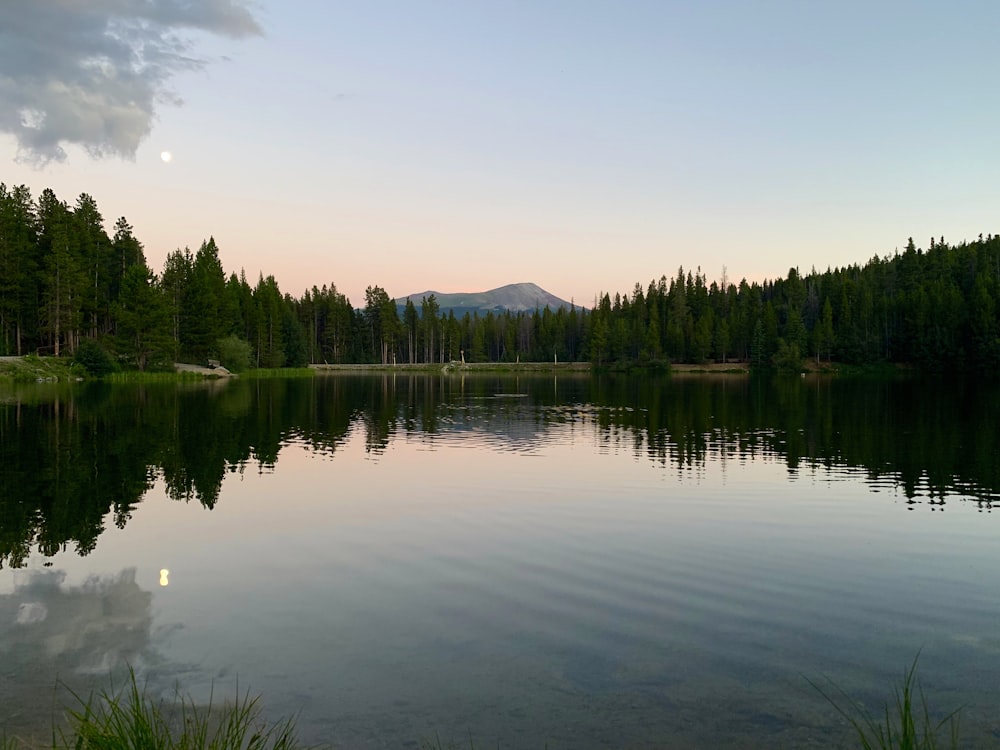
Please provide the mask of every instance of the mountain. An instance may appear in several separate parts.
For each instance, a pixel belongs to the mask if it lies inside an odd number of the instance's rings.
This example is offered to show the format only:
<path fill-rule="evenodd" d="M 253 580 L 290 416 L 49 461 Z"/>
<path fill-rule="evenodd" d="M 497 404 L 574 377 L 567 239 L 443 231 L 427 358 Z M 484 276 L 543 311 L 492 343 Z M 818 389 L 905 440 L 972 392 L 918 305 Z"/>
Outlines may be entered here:
<path fill-rule="evenodd" d="M 406 298 L 410 299 L 419 312 L 422 299 L 434 294 L 442 314 L 452 310 L 458 318 L 466 312 L 484 314 L 489 311 L 496 313 L 508 310 L 515 312 L 543 309 L 547 306 L 553 310 L 563 307 L 569 309 L 570 303 L 555 296 L 533 283 L 517 283 L 482 292 L 470 293 L 444 293 L 436 291 L 426 291 L 398 297 L 395 300 L 400 310 L 405 306 Z"/>

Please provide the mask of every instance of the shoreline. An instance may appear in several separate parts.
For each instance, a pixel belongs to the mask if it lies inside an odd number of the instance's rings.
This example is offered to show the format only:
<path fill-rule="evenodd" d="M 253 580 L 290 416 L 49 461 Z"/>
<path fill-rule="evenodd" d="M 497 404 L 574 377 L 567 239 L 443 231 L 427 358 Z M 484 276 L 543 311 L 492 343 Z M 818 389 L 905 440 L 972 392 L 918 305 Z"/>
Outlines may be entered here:
<path fill-rule="evenodd" d="M 603 374 L 654 373 L 668 375 L 722 375 L 749 376 L 751 369 L 748 362 L 668 363 L 654 363 L 625 365 L 611 364 L 597 366 L 590 362 L 463 362 L 454 360 L 444 363 L 411 363 L 381 364 L 376 363 L 310 364 L 300 368 L 288 368 L 288 374 L 309 374 L 418 373 L 443 375 L 501 373 Z M 18 382 L 66 382 L 92 379 L 75 367 L 71 359 L 29 355 L 20 357 L 0 356 L 0 380 L 8 379 Z M 183 378 L 228 379 L 242 376 L 221 366 L 211 367 L 189 363 L 174 362 L 171 370 L 160 372 L 128 371 L 115 373 L 108 378 L 130 380 Z M 802 362 L 801 375 L 842 375 L 870 369 L 853 366 L 845 367 L 837 363 L 817 363 L 813 358 Z M 280 376 L 284 374 L 283 369 L 263 369 L 242 372 L 245 377 Z M 913 372 L 912 368 L 899 364 L 869 366 L 885 373 Z"/>

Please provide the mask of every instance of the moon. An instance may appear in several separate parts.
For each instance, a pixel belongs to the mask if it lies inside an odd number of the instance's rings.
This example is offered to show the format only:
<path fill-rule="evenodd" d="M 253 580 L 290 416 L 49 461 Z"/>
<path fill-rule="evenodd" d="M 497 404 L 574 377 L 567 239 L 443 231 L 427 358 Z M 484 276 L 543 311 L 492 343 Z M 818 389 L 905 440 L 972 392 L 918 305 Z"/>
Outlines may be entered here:
<path fill-rule="evenodd" d="M 161 160 L 165 163 L 169 163 L 172 159 L 172 155 L 170 151 L 162 151 L 160 155 Z"/>

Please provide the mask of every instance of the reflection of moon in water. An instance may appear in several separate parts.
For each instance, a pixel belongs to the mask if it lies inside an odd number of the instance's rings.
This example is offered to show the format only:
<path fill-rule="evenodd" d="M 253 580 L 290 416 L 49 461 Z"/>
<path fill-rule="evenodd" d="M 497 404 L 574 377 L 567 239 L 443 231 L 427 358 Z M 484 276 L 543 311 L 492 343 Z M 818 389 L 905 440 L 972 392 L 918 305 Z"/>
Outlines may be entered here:
<path fill-rule="evenodd" d="M 172 155 L 170 151 L 163 151 L 160 155 L 161 160 L 166 163 L 169 163 L 172 159 Z"/>
<path fill-rule="evenodd" d="M 160 579 L 159 584 L 160 582 L 161 587 L 165 587 L 169 585 L 168 577 L 169 575 L 169 569 L 160 569 Z"/>

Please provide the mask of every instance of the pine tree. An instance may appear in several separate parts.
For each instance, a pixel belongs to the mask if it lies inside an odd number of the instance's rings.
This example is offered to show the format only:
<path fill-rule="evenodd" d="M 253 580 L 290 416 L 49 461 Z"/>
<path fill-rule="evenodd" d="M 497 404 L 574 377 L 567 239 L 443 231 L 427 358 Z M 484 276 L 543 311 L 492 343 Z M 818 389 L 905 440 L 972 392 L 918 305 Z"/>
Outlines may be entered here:
<path fill-rule="evenodd" d="M 128 267 L 122 280 L 120 294 L 113 306 L 113 312 L 117 325 L 115 339 L 117 352 L 142 372 L 152 365 L 165 365 L 172 360 L 171 320 L 168 298 L 159 287 L 155 277 L 144 264 L 137 263 Z"/>
<path fill-rule="evenodd" d="M 418 316 L 415 306 L 409 298 L 407 298 L 404 309 L 403 324 L 407 334 L 407 348 L 408 362 L 413 365 L 416 361 L 416 351 L 418 320 Z"/>
<path fill-rule="evenodd" d="M 258 366 L 272 368 L 283 367 L 286 361 L 282 325 L 284 314 L 284 301 L 274 276 L 260 277 L 254 292 L 254 297 L 259 323 L 254 340 L 256 346 Z"/>
<path fill-rule="evenodd" d="M 72 353 L 75 349 L 80 319 L 81 286 L 84 278 L 81 273 L 78 253 L 77 236 L 73 229 L 71 211 L 65 202 L 59 201 L 52 190 L 46 189 L 41 194 L 38 204 L 39 244 L 41 259 L 43 310 L 42 319 L 53 354 L 59 356 L 65 347 Z"/>
<path fill-rule="evenodd" d="M 112 244 L 103 226 L 103 218 L 92 195 L 82 193 L 79 197 L 73 212 L 73 223 L 72 230 L 77 237 L 80 271 L 85 282 L 81 285 L 79 302 L 81 329 L 90 337 L 96 339 L 99 333 L 107 333 L 111 327 L 110 321 L 111 287 L 113 263 Z"/>
<path fill-rule="evenodd" d="M 34 335 L 37 319 L 38 280 L 35 253 L 37 244 L 36 227 L 36 207 L 28 188 L 22 185 L 9 190 L 0 182 L 0 353 L 23 355 L 25 338 Z"/>
<path fill-rule="evenodd" d="M 180 320 L 180 340 L 182 353 L 194 361 L 206 361 L 214 352 L 218 341 L 226 334 L 228 327 L 224 312 L 226 278 L 219 256 L 219 250 L 212 237 L 203 242 L 193 259 L 188 283 L 184 290 Z"/>
<path fill-rule="evenodd" d="M 179 358 L 181 351 L 181 333 L 185 307 L 192 270 L 193 258 L 189 249 L 174 251 L 167 256 L 161 280 L 161 287 L 165 296 L 170 322 L 170 328 L 172 343 L 172 358 Z"/>

